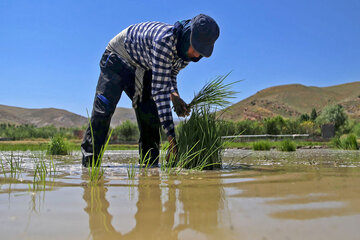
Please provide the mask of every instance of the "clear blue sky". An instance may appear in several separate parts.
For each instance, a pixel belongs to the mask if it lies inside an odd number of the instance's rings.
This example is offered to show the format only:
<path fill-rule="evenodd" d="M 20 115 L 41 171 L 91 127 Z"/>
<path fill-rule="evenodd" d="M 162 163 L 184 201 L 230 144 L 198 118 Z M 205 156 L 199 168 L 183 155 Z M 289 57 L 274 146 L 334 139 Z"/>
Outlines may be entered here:
<path fill-rule="evenodd" d="M 327 86 L 360 80 L 360 0 L 244 0 L 234 1 L 223 0 L 189 1 L 170 1 L 160 0 L 144 1 L 132 0 L 110 1 L 91 1 L 40 0 L 34 1 L 0 0 L 0 104 L 30 108 L 54 107 L 71 111 L 86 116 L 86 109 L 91 109 L 99 72 L 98 62 L 109 40 L 124 28 L 131 24 L 151 20 L 169 23 L 190 18 L 200 13 L 208 14 L 218 22 L 221 32 L 212 56 L 197 63 L 192 63 L 178 74 L 178 85 L 180 94 L 186 101 L 190 101 L 195 91 L 199 90 L 205 82 L 233 70 L 227 81 L 245 79 L 234 88 L 240 92 L 234 102 L 238 102 L 262 89 L 276 85 L 297 83 L 314 86 Z M 131 107 L 131 102 L 125 93 L 117 106 Z"/>

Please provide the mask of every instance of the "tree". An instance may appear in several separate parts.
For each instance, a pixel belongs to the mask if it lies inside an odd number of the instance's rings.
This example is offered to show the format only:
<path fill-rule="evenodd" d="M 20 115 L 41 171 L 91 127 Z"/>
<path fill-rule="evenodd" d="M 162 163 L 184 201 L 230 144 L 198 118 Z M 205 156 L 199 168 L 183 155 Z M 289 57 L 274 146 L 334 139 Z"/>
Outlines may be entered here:
<path fill-rule="evenodd" d="M 315 121 L 317 117 L 317 113 L 315 108 L 313 108 L 311 113 L 310 120 L 314 122 Z"/>
<path fill-rule="evenodd" d="M 306 113 L 305 114 L 301 114 L 300 118 L 300 122 L 309 121 L 310 120 L 310 116 Z"/>
<path fill-rule="evenodd" d="M 320 125 L 331 123 L 333 123 L 335 126 L 335 130 L 337 130 L 346 123 L 346 122 L 348 118 L 343 107 L 340 105 L 328 105 L 330 106 L 326 106 L 318 117 L 317 116 L 316 122 Z"/>

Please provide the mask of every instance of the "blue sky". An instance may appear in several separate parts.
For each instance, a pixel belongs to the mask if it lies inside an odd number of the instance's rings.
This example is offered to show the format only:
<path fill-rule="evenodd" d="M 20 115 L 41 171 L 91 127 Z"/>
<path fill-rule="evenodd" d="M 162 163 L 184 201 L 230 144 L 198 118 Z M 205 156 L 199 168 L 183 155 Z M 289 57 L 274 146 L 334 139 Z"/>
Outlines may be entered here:
<path fill-rule="evenodd" d="M 180 94 L 186 102 L 192 99 L 194 92 L 198 91 L 206 82 L 217 76 L 233 71 L 226 81 L 230 82 L 245 79 L 233 88 L 240 92 L 233 102 L 237 102 L 265 88 L 277 85 L 298 83 L 310 86 L 328 86 L 360 80 L 360 0 L 283 0 L 211 1 L 140 1 L 136 0 L 108 1 L 56 1 L 36 1 L 0 0 L 0 77 L 1 85 L 0 104 L 30 108 L 38 108 L 53 107 L 67 110 L 86 116 L 86 109 L 91 110 L 94 93 L 99 73 L 99 61 L 108 41 L 128 25 L 144 21 L 160 21 L 172 24 L 178 20 L 188 19 L 200 13 L 208 14 L 218 22 L 221 31 L 212 56 L 197 63 L 192 63 L 178 74 L 178 85 Z M 131 107 L 131 102 L 124 93 L 118 105 L 122 107 Z"/>

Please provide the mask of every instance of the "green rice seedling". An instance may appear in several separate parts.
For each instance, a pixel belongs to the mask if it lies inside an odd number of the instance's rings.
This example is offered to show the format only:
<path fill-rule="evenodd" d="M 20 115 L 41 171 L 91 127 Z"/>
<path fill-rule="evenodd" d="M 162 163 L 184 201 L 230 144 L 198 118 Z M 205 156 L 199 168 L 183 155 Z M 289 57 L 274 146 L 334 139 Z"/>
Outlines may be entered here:
<path fill-rule="evenodd" d="M 234 95 L 238 92 L 232 91 L 230 90 L 232 85 L 241 81 L 236 81 L 228 84 L 224 84 L 224 80 L 228 77 L 230 73 L 228 73 L 228 74 L 216 77 L 216 78 L 208 83 L 196 94 L 195 95 L 193 99 L 188 105 L 189 108 L 193 108 L 196 106 L 202 105 L 213 106 L 218 106 L 223 107 L 229 104 L 230 103 L 227 99 L 235 98 L 234 97 Z"/>
<path fill-rule="evenodd" d="M 22 161 L 19 155 L 17 156 L 15 156 L 13 151 L 12 150 L 9 157 L 6 157 L 4 154 L 3 156 L 5 160 L 6 164 L 3 163 L 3 159 L 1 159 L 1 164 L 4 176 L 6 179 L 6 173 L 9 173 L 11 179 L 12 178 L 16 178 L 20 177 L 22 169 L 21 168 Z M 8 168 L 10 170 L 6 170 L 5 164 Z"/>
<path fill-rule="evenodd" d="M 135 162 L 136 161 L 132 160 L 131 161 L 129 164 L 129 166 L 127 170 L 127 174 L 129 179 L 134 179 L 135 177 L 136 171 L 135 166 Z"/>
<path fill-rule="evenodd" d="M 296 151 L 296 146 L 294 142 L 287 139 L 288 140 L 284 140 L 280 142 L 279 141 L 278 150 L 283 151 Z"/>
<path fill-rule="evenodd" d="M 257 141 L 252 144 L 252 149 L 256 151 L 269 151 L 271 149 L 271 145 L 269 141 Z"/>
<path fill-rule="evenodd" d="M 190 150 L 194 153 L 199 153 L 190 161 L 182 162 L 182 167 L 191 169 L 195 168 L 206 169 L 213 169 L 221 167 L 221 155 L 222 143 L 220 134 L 217 126 L 216 113 L 210 111 L 210 106 L 201 106 L 194 109 L 190 118 L 182 123 L 178 130 L 178 157 L 179 159 L 183 158 L 183 154 L 188 160 L 187 154 L 188 155 Z"/>
<path fill-rule="evenodd" d="M 103 157 L 109 143 L 113 130 L 113 128 L 110 132 L 110 133 L 105 144 L 101 149 L 97 157 L 97 159 L 95 159 L 95 154 L 92 155 L 92 160 L 91 164 L 89 164 L 88 170 L 90 178 L 90 183 L 94 185 L 96 185 L 103 175 L 104 171 L 101 165 Z M 88 117 L 89 124 L 91 132 L 92 141 L 93 153 L 95 153 L 94 136 L 90 118 Z"/>
<path fill-rule="evenodd" d="M 3 160 L 3 158 L 0 159 L 1 162 L 0 162 L 2 170 L 3 176 L 4 174 L 4 179 L 6 179 L 6 174 L 4 165 Z"/>
<path fill-rule="evenodd" d="M 186 152 L 184 154 L 170 155 L 167 163 L 166 164 L 164 159 L 163 164 L 161 164 L 161 170 L 169 175 L 172 174 L 179 174 L 182 169 L 186 168 L 186 164 L 187 165 L 197 157 L 204 149 L 203 149 L 196 151 L 194 150 L 196 146 L 199 143 L 197 143 L 193 146 Z M 165 152 L 169 151 L 169 145 L 166 146 L 168 147 L 164 149 Z M 189 169 L 191 170 L 195 169 L 194 167 L 193 169 Z"/>
<path fill-rule="evenodd" d="M 69 150 L 69 143 L 65 140 L 63 136 L 59 135 L 55 135 L 55 136 L 51 138 L 51 140 L 48 145 L 48 147 L 47 154 L 52 155 L 68 155 L 70 151 Z"/>
<path fill-rule="evenodd" d="M 49 163 L 46 163 L 46 160 L 43 154 L 41 154 L 37 156 L 33 156 L 34 162 L 34 174 L 33 176 L 32 189 L 29 183 L 29 190 L 37 191 L 41 190 L 45 190 L 45 186 L 48 184 L 49 177 L 51 177 L 54 179 L 56 172 L 56 167 L 54 162 L 52 158 L 51 158 Z"/>

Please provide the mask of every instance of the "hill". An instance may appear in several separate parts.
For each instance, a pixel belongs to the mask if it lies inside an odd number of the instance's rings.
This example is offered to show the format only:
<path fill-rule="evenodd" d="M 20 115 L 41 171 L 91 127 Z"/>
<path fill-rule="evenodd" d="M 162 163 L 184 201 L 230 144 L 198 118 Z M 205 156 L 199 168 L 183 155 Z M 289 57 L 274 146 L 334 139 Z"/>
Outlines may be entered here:
<path fill-rule="evenodd" d="M 24 108 L 2 105 L 0 105 L 0 123 L 9 123 L 18 125 L 23 124 L 32 124 L 40 127 L 49 125 L 53 125 L 57 127 L 80 127 L 88 123 L 88 121 L 86 117 L 61 109 L 51 108 L 34 109 Z M 123 108 L 117 108 L 113 116 L 111 123 L 112 127 L 116 126 L 120 124 L 126 120 L 136 121 L 135 113 L 134 113 L 133 109 Z"/>
<path fill-rule="evenodd" d="M 48 125 L 53 125 L 59 127 L 77 127 L 81 126 L 87 122 L 86 118 L 80 115 L 75 114 L 65 110 L 53 108 L 32 109 L 0 105 L 0 122 L 4 123 L 19 124 L 32 124 L 40 127 Z"/>
<path fill-rule="evenodd" d="M 251 96 L 225 109 L 225 113 L 223 113 L 222 118 L 230 120 L 238 120 L 249 119 L 253 120 L 280 115 L 287 118 L 292 118 L 297 117 L 304 113 L 310 114 L 311 110 L 314 108 L 319 112 L 326 106 L 330 104 L 341 104 L 345 109 L 347 113 L 351 118 L 360 119 L 360 82 L 354 82 L 328 87 L 322 87 L 306 86 L 299 84 L 284 85 L 272 87 L 262 90 Z"/>
<path fill-rule="evenodd" d="M 135 111 L 131 108 L 125 108 L 119 107 L 121 108 L 116 108 L 116 109 L 113 115 L 110 125 L 113 127 L 120 125 L 121 125 L 121 123 L 127 120 L 129 120 L 135 122 L 136 122 L 136 118 Z"/>

